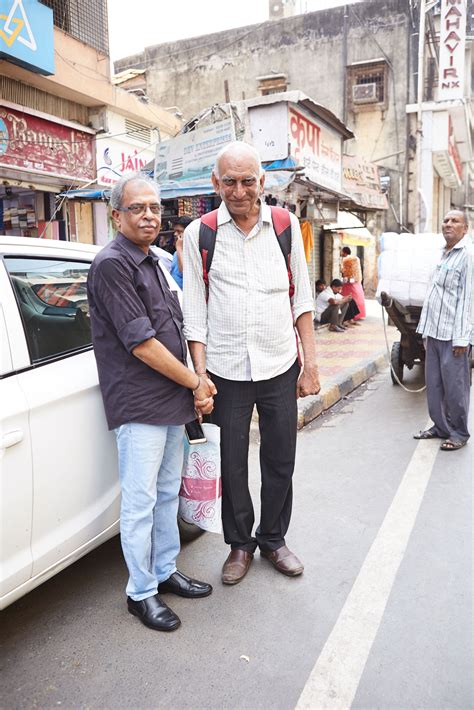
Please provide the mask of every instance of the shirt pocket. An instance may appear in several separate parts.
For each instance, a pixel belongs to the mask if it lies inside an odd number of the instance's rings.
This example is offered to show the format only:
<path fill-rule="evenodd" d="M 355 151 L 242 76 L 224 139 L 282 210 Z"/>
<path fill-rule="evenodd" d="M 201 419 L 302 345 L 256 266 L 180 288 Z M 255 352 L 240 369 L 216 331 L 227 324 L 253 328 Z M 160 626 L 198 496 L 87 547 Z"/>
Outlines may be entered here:
<path fill-rule="evenodd" d="M 267 254 L 265 259 L 261 261 L 256 277 L 256 286 L 259 292 L 270 294 L 273 293 L 288 292 L 289 286 L 289 279 L 283 255 L 280 250 L 279 253 L 273 253 Z"/>
<path fill-rule="evenodd" d="M 461 277 L 461 269 L 456 267 L 449 267 L 442 264 L 437 266 L 435 280 L 438 285 L 447 291 L 454 292 L 458 289 Z"/>

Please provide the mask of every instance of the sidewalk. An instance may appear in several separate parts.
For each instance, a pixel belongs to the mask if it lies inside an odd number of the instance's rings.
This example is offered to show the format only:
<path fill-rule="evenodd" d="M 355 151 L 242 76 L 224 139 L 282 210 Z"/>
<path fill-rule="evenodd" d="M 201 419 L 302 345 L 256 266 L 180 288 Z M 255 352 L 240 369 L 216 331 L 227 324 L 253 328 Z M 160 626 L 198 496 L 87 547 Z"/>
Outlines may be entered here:
<path fill-rule="evenodd" d="M 344 333 L 331 332 L 325 327 L 316 330 L 316 348 L 321 384 L 321 392 L 317 395 L 306 397 L 298 401 L 298 429 L 303 427 L 369 378 L 378 371 L 387 367 L 388 361 L 382 319 L 382 308 L 376 300 L 366 301 L 367 317 L 362 321 L 360 326 L 351 327 Z M 400 339 L 400 334 L 394 326 L 387 326 L 387 336 L 390 349 L 393 342 Z M 389 319 L 384 311 L 385 323 Z"/>

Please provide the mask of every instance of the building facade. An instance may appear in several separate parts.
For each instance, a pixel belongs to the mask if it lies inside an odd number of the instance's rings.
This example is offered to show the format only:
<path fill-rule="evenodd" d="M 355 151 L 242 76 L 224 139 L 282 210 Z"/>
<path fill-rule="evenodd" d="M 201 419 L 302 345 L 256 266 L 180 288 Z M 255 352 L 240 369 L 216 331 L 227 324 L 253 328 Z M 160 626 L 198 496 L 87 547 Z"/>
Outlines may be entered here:
<path fill-rule="evenodd" d="M 471 2 L 467 0 L 449 0 L 447 11 L 442 9 L 442 3 L 423 0 L 369 0 L 337 8 L 278 19 L 255 25 L 145 48 L 143 52 L 115 62 L 116 73 L 128 70 L 140 72 L 141 87 L 152 100 L 173 108 L 188 120 L 206 106 L 289 90 L 300 90 L 336 114 L 354 133 L 355 139 L 344 144 L 347 156 L 362 158 L 379 167 L 389 200 L 389 209 L 376 215 L 375 230 L 408 231 L 438 229 L 440 214 L 450 205 L 472 209 L 472 135 Z M 444 105 L 445 118 L 430 120 L 430 104 L 439 105 L 442 98 L 438 90 L 441 20 L 448 10 L 451 14 L 444 23 L 456 23 L 460 12 L 466 41 L 460 53 L 466 68 L 459 98 Z M 437 135 L 441 125 L 445 139 L 441 147 L 432 144 L 433 131 Z M 423 41 L 419 43 L 420 28 Z"/>
<path fill-rule="evenodd" d="M 49 238 L 104 244 L 109 235 L 106 204 L 99 199 L 91 199 L 97 186 L 106 188 L 122 175 L 141 167 L 150 159 L 160 135 L 173 136 L 181 123 L 166 111 L 115 86 L 110 77 L 106 0 L 81 0 L 80 4 L 71 0 L 1 0 L 0 5 L 0 157 L 0 234 Z"/>

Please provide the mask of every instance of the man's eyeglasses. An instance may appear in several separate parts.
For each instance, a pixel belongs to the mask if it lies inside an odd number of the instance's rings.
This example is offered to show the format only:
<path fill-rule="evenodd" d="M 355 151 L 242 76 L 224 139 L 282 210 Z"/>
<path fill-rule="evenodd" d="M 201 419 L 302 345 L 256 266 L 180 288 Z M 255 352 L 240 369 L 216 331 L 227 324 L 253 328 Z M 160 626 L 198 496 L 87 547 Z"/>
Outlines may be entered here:
<path fill-rule="evenodd" d="M 148 208 L 153 214 L 161 214 L 161 206 L 157 203 L 151 204 L 132 204 L 127 207 L 123 208 L 118 208 L 118 211 L 126 212 L 126 211 L 130 212 L 135 215 L 145 214 Z"/>

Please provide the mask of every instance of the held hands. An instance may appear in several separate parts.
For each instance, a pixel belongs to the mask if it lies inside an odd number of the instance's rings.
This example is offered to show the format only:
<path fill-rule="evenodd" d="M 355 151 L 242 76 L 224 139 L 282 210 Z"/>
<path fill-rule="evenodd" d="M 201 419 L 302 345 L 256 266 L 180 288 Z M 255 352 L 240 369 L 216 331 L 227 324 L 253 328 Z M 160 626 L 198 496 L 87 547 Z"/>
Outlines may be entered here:
<path fill-rule="evenodd" d="M 212 413 L 214 401 L 213 396 L 218 393 L 214 384 L 205 373 L 204 375 L 198 375 L 199 379 L 198 387 L 193 391 L 194 399 L 194 405 L 200 420 L 202 419 L 202 415 Z"/>
<path fill-rule="evenodd" d="M 321 388 L 318 370 L 316 365 L 308 365 L 304 367 L 297 384 L 297 398 L 311 395 L 319 393 Z"/>

